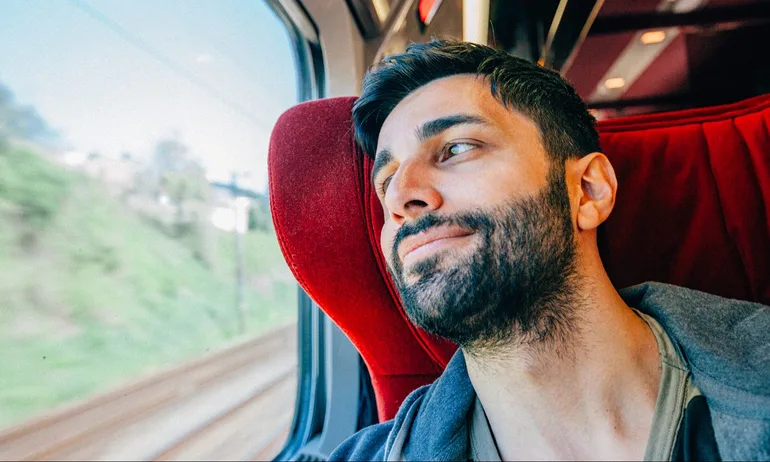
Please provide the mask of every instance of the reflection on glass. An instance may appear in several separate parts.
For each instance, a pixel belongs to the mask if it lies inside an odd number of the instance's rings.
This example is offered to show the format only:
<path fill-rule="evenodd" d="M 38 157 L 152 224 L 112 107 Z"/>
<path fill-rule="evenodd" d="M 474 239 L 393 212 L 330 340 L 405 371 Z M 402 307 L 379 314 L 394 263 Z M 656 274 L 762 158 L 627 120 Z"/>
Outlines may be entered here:
<path fill-rule="evenodd" d="M 296 321 L 296 285 L 279 251 L 268 209 L 266 159 L 269 134 L 277 115 L 297 101 L 294 56 L 284 23 L 261 1 L 141 0 L 4 0 L 0 5 L 0 352 L 0 428 L 23 424 L 24 420 L 120 387 L 129 382 L 243 342 Z M 281 411 L 291 415 L 293 391 Z"/>

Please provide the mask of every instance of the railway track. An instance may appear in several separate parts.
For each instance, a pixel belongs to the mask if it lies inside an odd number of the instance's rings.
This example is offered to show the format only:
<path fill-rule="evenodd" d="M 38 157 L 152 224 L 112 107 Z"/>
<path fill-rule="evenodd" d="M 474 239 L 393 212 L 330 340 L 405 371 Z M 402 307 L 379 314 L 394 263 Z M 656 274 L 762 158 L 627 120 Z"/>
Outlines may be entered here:
<path fill-rule="evenodd" d="M 291 424 L 296 387 L 296 325 L 291 325 L 169 370 L 134 382 L 91 399 L 56 410 L 0 432 L 0 460 L 263 460 L 271 457 L 279 451 Z"/>

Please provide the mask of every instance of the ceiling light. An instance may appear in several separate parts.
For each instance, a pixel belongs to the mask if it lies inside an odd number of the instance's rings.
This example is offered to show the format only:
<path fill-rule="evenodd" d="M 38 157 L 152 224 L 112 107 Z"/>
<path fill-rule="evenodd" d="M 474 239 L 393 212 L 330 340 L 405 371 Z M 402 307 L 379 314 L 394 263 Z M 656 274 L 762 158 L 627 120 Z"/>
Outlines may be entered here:
<path fill-rule="evenodd" d="M 616 78 L 612 78 L 608 79 L 604 82 L 604 86 L 608 89 L 617 89 L 621 88 L 625 86 L 625 81 L 622 77 L 618 77 Z"/>
<path fill-rule="evenodd" d="M 660 43 L 664 41 L 666 37 L 665 31 L 661 30 L 656 30 L 654 31 L 650 31 L 643 33 L 640 39 L 643 44 L 647 45 Z"/>

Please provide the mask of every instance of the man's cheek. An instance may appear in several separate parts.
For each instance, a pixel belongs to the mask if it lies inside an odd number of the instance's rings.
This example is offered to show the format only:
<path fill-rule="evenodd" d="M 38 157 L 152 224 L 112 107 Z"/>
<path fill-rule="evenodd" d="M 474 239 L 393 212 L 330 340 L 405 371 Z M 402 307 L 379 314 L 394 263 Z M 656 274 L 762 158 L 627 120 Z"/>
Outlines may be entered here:
<path fill-rule="evenodd" d="M 387 261 L 391 264 L 390 260 L 393 252 L 392 248 L 394 235 L 393 233 L 386 224 L 383 228 L 380 238 L 380 246 L 382 253 Z"/>

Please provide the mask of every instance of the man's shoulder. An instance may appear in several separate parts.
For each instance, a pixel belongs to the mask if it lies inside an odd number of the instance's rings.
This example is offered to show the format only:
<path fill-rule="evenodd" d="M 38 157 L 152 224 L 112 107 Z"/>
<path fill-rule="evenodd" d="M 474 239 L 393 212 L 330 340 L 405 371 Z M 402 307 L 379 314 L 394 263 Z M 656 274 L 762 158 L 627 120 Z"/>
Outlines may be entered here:
<path fill-rule="evenodd" d="M 646 283 L 619 291 L 627 304 L 655 318 L 662 326 L 671 339 L 682 348 L 698 386 L 710 400 L 733 409 L 738 416 L 756 412 L 756 405 L 752 410 L 744 409 L 744 404 L 754 402 L 758 396 L 770 397 L 770 334 L 770 307 L 757 303 L 726 298 L 686 288 L 660 283 Z M 770 418 L 770 409 L 763 412 L 764 418 Z"/>
<path fill-rule="evenodd" d="M 770 327 L 770 307 L 759 303 L 727 298 L 687 288 L 656 282 L 648 282 L 620 290 L 620 294 L 627 304 L 655 318 L 664 325 L 668 333 L 686 340 L 692 340 L 709 347 L 722 349 L 721 354 L 736 359 L 759 359 L 739 354 L 746 351 L 735 351 L 736 346 L 753 350 L 756 345 L 770 340 L 766 333 Z"/>
<path fill-rule="evenodd" d="M 631 301 L 656 306 L 680 306 L 711 311 L 715 307 L 738 310 L 738 315 L 745 310 L 753 311 L 759 309 L 766 309 L 770 307 L 759 303 L 743 300 L 729 298 L 685 287 L 660 282 L 650 281 L 622 289 L 618 291 L 627 302 Z"/>
<path fill-rule="evenodd" d="M 341 460 L 350 461 L 366 461 L 385 460 L 385 450 L 388 437 L 393 427 L 393 420 L 379 424 L 376 424 L 365 428 L 352 435 L 333 451 L 329 458 L 330 461 L 337 461 Z"/>
<path fill-rule="evenodd" d="M 436 397 L 438 384 L 444 383 L 443 393 L 457 392 L 457 379 L 451 375 L 466 374 L 467 387 L 471 387 L 465 368 L 465 362 L 461 356 L 456 355 L 436 382 L 429 385 L 424 385 L 411 392 L 401 404 L 394 419 L 362 429 L 339 445 L 329 457 L 329 460 L 385 460 L 392 456 L 397 460 L 403 459 L 409 441 L 415 440 L 425 443 L 418 446 L 421 451 L 428 451 L 409 458 L 424 459 L 435 459 L 434 455 L 446 450 L 451 441 L 450 434 L 454 428 L 452 420 L 461 420 L 466 411 L 450 412 L 451 406 L 445 406 L 447 397 L 440 398 L 429 407 L 424 404 Z"/>
<path fill-rule="evenodd" d="M 706 398 L 710 410 L 715 437 L 721 457 L 726 460 L 763 460 L 770 454 L 770 323 L 770 307 L 757 303 L 720 297 L 699 291 L 658 283 L 648 283 L 620 291 L 626 303 L 656 318 L 672 340 L 680 346 L 686 358 L 695 383 Z"/>
<path fill-rule="evenodd" d="M 366 460 L 370 461 L 386 459 L 389 446 L 389 438 L 393 437 L 394 429 L 398 430 L 405 425 L 410 426 L 410 409 L 421 401 L 424 395 L 431 389 L 432 385 L 425 385 L 411 392 L 402 403 L 394 419 L 364 428 L 350 437 L 334 450 L 330 456 L 329 460 Z"/>

